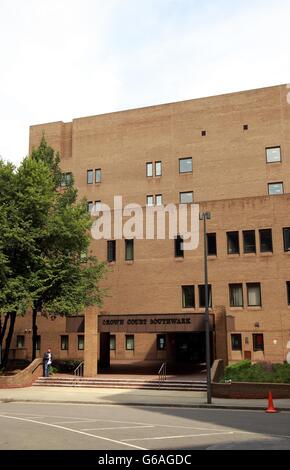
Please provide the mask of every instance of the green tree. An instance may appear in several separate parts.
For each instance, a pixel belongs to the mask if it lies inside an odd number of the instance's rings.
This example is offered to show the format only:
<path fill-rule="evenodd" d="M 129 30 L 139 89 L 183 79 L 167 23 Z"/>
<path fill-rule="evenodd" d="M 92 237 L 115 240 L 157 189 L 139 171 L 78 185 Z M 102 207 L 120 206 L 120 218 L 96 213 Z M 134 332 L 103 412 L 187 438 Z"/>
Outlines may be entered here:
<path fill-rule="evenodd" d="M 4 321 L 5 331 L 10 317 L 9 337 L 11 342 L 17 312 L 23 314 L 30 304 L 33 312 L 32 332 L 33 330 L 32 359 L 36 358 L 37 318 L 38 313 L 48 316 L 80 314 L 88 306 L 101 305 L 104 291 L 98 286 L 106 271 L 106 264 L 98 262 L 96 258 L 88 255 L 91 238 L 90 231 L 92 220 L 87 211 L 87 201 L 78 201 L 78 195 L 72 178 L 66 187 L 60 187 L 62 178 L 59 155 L 48 145 L 43 137 L 38 148 L 33 150 L 30 157 L 25 158 L 16 173 L 13 167 L 3 168 L 3 179 L 5 171 L 9 173 L 10 181 L 7 196 L 3 190 L 3 205 L 6 210 L 0 210 L 0 216 L 4 221 L 4 228 L 0 232 L 0 280 L 2 288 L 0 298 L 0 311 L 6 315 Z M 10 345 L 9 340 L 6 346 L 6 361 Z M 7 230 L 11 237 L 7 238 Z"/>
<path fill-rule="evenodd" d="M 30 302 L 30 295 L 27 282 L 26 252 L 33 250 L 33 239 L 29 231 L 29 224 L 23 221 L 17 206 L 17 179 L 15 169 L 11 164 L 0 161 L 0 314 L 4 316 L 4 321 L 0 335 L 1 367 L 7 363 L 15 322 L 17 314 L 24 314 L 28 307 Z M 6 334 L 6 340 L 4 353 L 2 356 L 2 345 Z"/>

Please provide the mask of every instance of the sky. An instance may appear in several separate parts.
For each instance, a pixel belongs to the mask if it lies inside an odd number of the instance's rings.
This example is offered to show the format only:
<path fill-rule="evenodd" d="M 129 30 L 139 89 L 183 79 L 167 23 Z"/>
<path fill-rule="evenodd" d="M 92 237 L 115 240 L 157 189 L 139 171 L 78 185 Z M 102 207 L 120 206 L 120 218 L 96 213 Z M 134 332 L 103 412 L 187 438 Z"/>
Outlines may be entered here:
<path fill-rule="evenodd" d="M 0 0 L 0 156 L 18 165 L 28 152 L 29 125 L 58 121 L 68 122 L 75 118 L 237 91 L 281 84 L 290 82 L 290 0 L 73 0 Z"/>

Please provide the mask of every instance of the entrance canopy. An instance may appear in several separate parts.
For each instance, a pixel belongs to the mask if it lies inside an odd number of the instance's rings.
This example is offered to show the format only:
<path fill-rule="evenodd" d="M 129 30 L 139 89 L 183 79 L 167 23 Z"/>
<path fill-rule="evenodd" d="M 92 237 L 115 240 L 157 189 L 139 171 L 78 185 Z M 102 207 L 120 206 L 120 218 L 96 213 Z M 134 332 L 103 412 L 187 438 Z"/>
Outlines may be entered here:
<path fill-rule="evenodd" d="M 205 314 L 161 314 L 157 315 L 147 314 L 143 315 L 139 314 L 137 315 L 115 315 L 99 316 L 98 321 L 98 328 L 100 333 L 155 333 L 178 332 L 205 332 Z M 210 315 L 210 329 L 213 330 L 214 320 L 213 315 Z"/>

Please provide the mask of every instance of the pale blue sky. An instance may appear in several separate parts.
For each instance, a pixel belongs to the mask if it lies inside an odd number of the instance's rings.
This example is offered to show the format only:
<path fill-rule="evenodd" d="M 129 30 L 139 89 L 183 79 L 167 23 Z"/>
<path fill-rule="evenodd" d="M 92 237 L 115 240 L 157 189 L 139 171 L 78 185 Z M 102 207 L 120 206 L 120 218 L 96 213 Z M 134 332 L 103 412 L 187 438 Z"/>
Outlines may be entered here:
<path fill-rule="evenodd" d="M 215 0 L 79 0 L 0 0 L 0 155 L 17 163 L 27 154 L 29 125 L 58 120 L 68 121 L 78 117 L 168 102 L 285 83 L 289 82 L 290 68 L 290 24 L 290 0 L 249 0 L 239 1 Z"/>

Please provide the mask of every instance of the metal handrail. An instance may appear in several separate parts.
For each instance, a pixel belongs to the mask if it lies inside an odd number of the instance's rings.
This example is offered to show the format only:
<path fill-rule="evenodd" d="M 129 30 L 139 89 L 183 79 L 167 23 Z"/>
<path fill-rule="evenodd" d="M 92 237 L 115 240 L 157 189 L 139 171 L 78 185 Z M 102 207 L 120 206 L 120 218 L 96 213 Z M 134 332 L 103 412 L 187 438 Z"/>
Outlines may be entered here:
<path fill-rule="evenodd" d="M 84 371 L 84 362 L 81 362 L 78 366 L 74 371 L 75 380 L 75 384 L 76 386 L 77 378 L 82 377 L 83 377 Z"/>
<path fill-rule="evenodd" d="M 161 384 L 167 380 L 167 364 L 168 363 L 164 362 L 161 367 L 158 373 L 159 379 L 159 389 L 161 388 Z"/>

